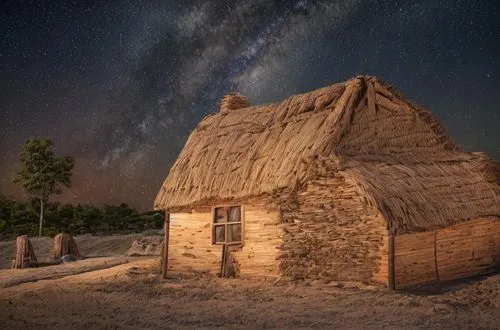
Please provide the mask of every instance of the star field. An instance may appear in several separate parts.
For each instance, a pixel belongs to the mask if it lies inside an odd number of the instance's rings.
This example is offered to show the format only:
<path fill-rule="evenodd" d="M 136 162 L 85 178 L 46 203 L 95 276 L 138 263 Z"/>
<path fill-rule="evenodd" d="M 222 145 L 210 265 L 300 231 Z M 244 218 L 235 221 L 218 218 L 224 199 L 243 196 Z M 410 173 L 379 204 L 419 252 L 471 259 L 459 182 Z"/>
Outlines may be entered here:
<path fill-rule="evenodd" d="M 500 24 L 499 5 L 494 1 L 377 1 L 363 0 L 341 1 L 269 1 L 259 0 L 237 1 L 56 1 L 6 1 L 0 7 L 0 193 L 15 197 L 23 196 L 20 188 L 10 183 L 21 144 L 30 136 L 48 136 L 54 140 L 57 154 L 73 154 L 76 162 L 72 186 L 61 198 L 66 201 L 99 203 L 124 202 L 145 209 L 150 208 L 155 195 L 190 132 L 203 117 L 217 110 L 217 103 L 224 94 L 237 90 L 255 104 L 279 100 L 291 94 L 307 91 L 350 78 L 359 73 L 376 75 L 393 84 L 404 94 L 432 111 L 441 119 L 450 135 L 468 151 L 485 151 L 500 160 Z"/>

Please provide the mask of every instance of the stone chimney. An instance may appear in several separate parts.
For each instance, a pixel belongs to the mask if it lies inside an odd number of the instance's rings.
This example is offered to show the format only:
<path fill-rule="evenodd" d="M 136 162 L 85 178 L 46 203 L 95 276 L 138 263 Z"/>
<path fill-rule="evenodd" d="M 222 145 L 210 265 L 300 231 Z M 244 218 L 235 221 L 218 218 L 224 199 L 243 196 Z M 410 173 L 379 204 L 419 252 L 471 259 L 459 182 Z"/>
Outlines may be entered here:
<path fill-rule="evenodd" d="M 230 93 L 232 94 L 225 95 L 222 99 L 220 103 L 220 112 L 225 113 L 227 113 L 233 110 L 234 110 L 247 107 L 251 105 L 246 97 L 238 93 Z"/>

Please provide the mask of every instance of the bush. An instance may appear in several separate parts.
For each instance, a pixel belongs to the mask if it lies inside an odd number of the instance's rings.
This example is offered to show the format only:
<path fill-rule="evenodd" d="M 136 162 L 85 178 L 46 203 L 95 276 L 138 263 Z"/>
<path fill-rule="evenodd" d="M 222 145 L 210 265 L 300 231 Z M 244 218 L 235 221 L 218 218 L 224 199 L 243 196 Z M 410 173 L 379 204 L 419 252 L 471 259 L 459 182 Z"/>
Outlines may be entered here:
<path fill-rule="evenodd" d="M 153 211 L 142 213 L 124 203 L 117 205 L 106 205 L 102 208 L 85 204 L 73 204 L 47 203 L 44 222 L 43 235 L 51 236 L 64 231 L 73 235 L 92 234 L 105 234 L 139 232 L 146 230 L 156 231 L 162 228 L 165 214 L 161 211 Z M 0 237 L 13 237 L 25 234 L 32 235 L 37 235 L 39 218 L 37 210 L 39 206 L 37 201 L 33 200 L 28 203 L 19 202 L 0 196 Z"/>

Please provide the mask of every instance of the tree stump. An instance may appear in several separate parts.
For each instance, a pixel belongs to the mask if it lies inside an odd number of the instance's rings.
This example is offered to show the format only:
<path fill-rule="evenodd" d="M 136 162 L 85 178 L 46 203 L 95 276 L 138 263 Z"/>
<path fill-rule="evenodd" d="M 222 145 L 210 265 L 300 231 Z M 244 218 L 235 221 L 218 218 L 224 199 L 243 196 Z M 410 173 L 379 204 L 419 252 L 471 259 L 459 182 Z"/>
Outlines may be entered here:
<path fill-rule="evenodd" d="M 82 258 L 75 240 L 71 235 L 64 233 L 60 233 L 54 237 L 54 248 L 52 254 L 52 259 L 58 259 L 65 255 L 69 255 L 70 254 L 74 255 L 78 259 Z"/>
<path fill-rule="evenodd" d="M 33 247 L 27 235 L 23 235 L 16 238 L 16 256 L 12 263 L 12 268 L 19 269 L 30 267 L 37 267 L 37 259 L 35 255 Z"/>

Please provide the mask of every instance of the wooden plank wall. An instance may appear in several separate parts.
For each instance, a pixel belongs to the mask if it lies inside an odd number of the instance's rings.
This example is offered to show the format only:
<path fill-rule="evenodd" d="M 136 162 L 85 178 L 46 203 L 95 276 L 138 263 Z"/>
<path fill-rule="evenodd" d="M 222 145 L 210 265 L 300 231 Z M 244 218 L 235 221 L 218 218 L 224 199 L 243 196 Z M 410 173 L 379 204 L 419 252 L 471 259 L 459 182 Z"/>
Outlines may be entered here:
<path fill-rule="evenodd" d="M 276 211 L 266 211 L 264 205 L 252 204 L 253 205 L 244 204 L 244 245 L 240 251 L 232 252 L 233 259 L 239 264 L 239 275 L 243 277 L 248 276 L 259 276 L 274 277 L 279 275 L 279 264 L 277 257 L 279 252 L 278 248 L 282 243 L 282 229 L 279 223 L 279 213 Z"/>
<path fill-rule="evenodd" d="M 211 230 L 211 225 L 212 217 L 211 208 L 205 208 L 189 213 L 174 213 L 170 214 L 170 228 L 168 264 L 169 270 L 183 272 L 190 271 L 209 272 L 215 274 L 219 272 L 220 263 L 222 252 L 222 246 L 218 245 L 212 245 Z"/>
<path fill-rule="evenodd" d="M 481 218 L 458 224 L 436 231 L 413 234 L 400 235 L 395 237 L 395 275 L 396 289 L 404 288 L 438 281 L 445 281 L 468 277 L 486 272 L 499 265 L 500 261 L 500 219 L 492 217 L 490 218 Z"/>
<path fill-rule="evenodd" d="M 434 244 L 435 234 L 433 230 L 432 232 L 427 232 L 412 234 L 399 235 L 394 237 L 394 262 L 395 284 L 395 288 L 398 289 L 418 284 L 434 282 L 437 278 L 435 263 L 435 257 Z"/>
<path fill-rule="evenodd" d="M 220 272 L 220 266 L 222 251 L 222 245 L 212 245 L 211 231 L 212 219 L 211 207 L 203 207 L 188 213 L 170 213 L 170 229 L 169 258 L 168 269 L 181 272 L 190 271 L 209 272 L 215 274 Z M 232 252 L 233 260 L 237 261 L 240 276 L 277 276 L 279 263 L 277 259 L 279 248 L 282 242 L 282 230 L 279 223 L 279 215 L 277 211 L 270 211 L 265 205 L 252 201 L 252 205 L 244 205 L 243 230 L 244 246 L 238 251 Z"/>
<path fill-rule="evenodd" d="M 475 219 L 475 220 L 460 224 L 441 230 L 437 231 L 437 260 L 439 276 L 440 280 L 450 280 L 467 277 L 488 271 L 489 269 L 500 261 L 500 220 Z"/>

